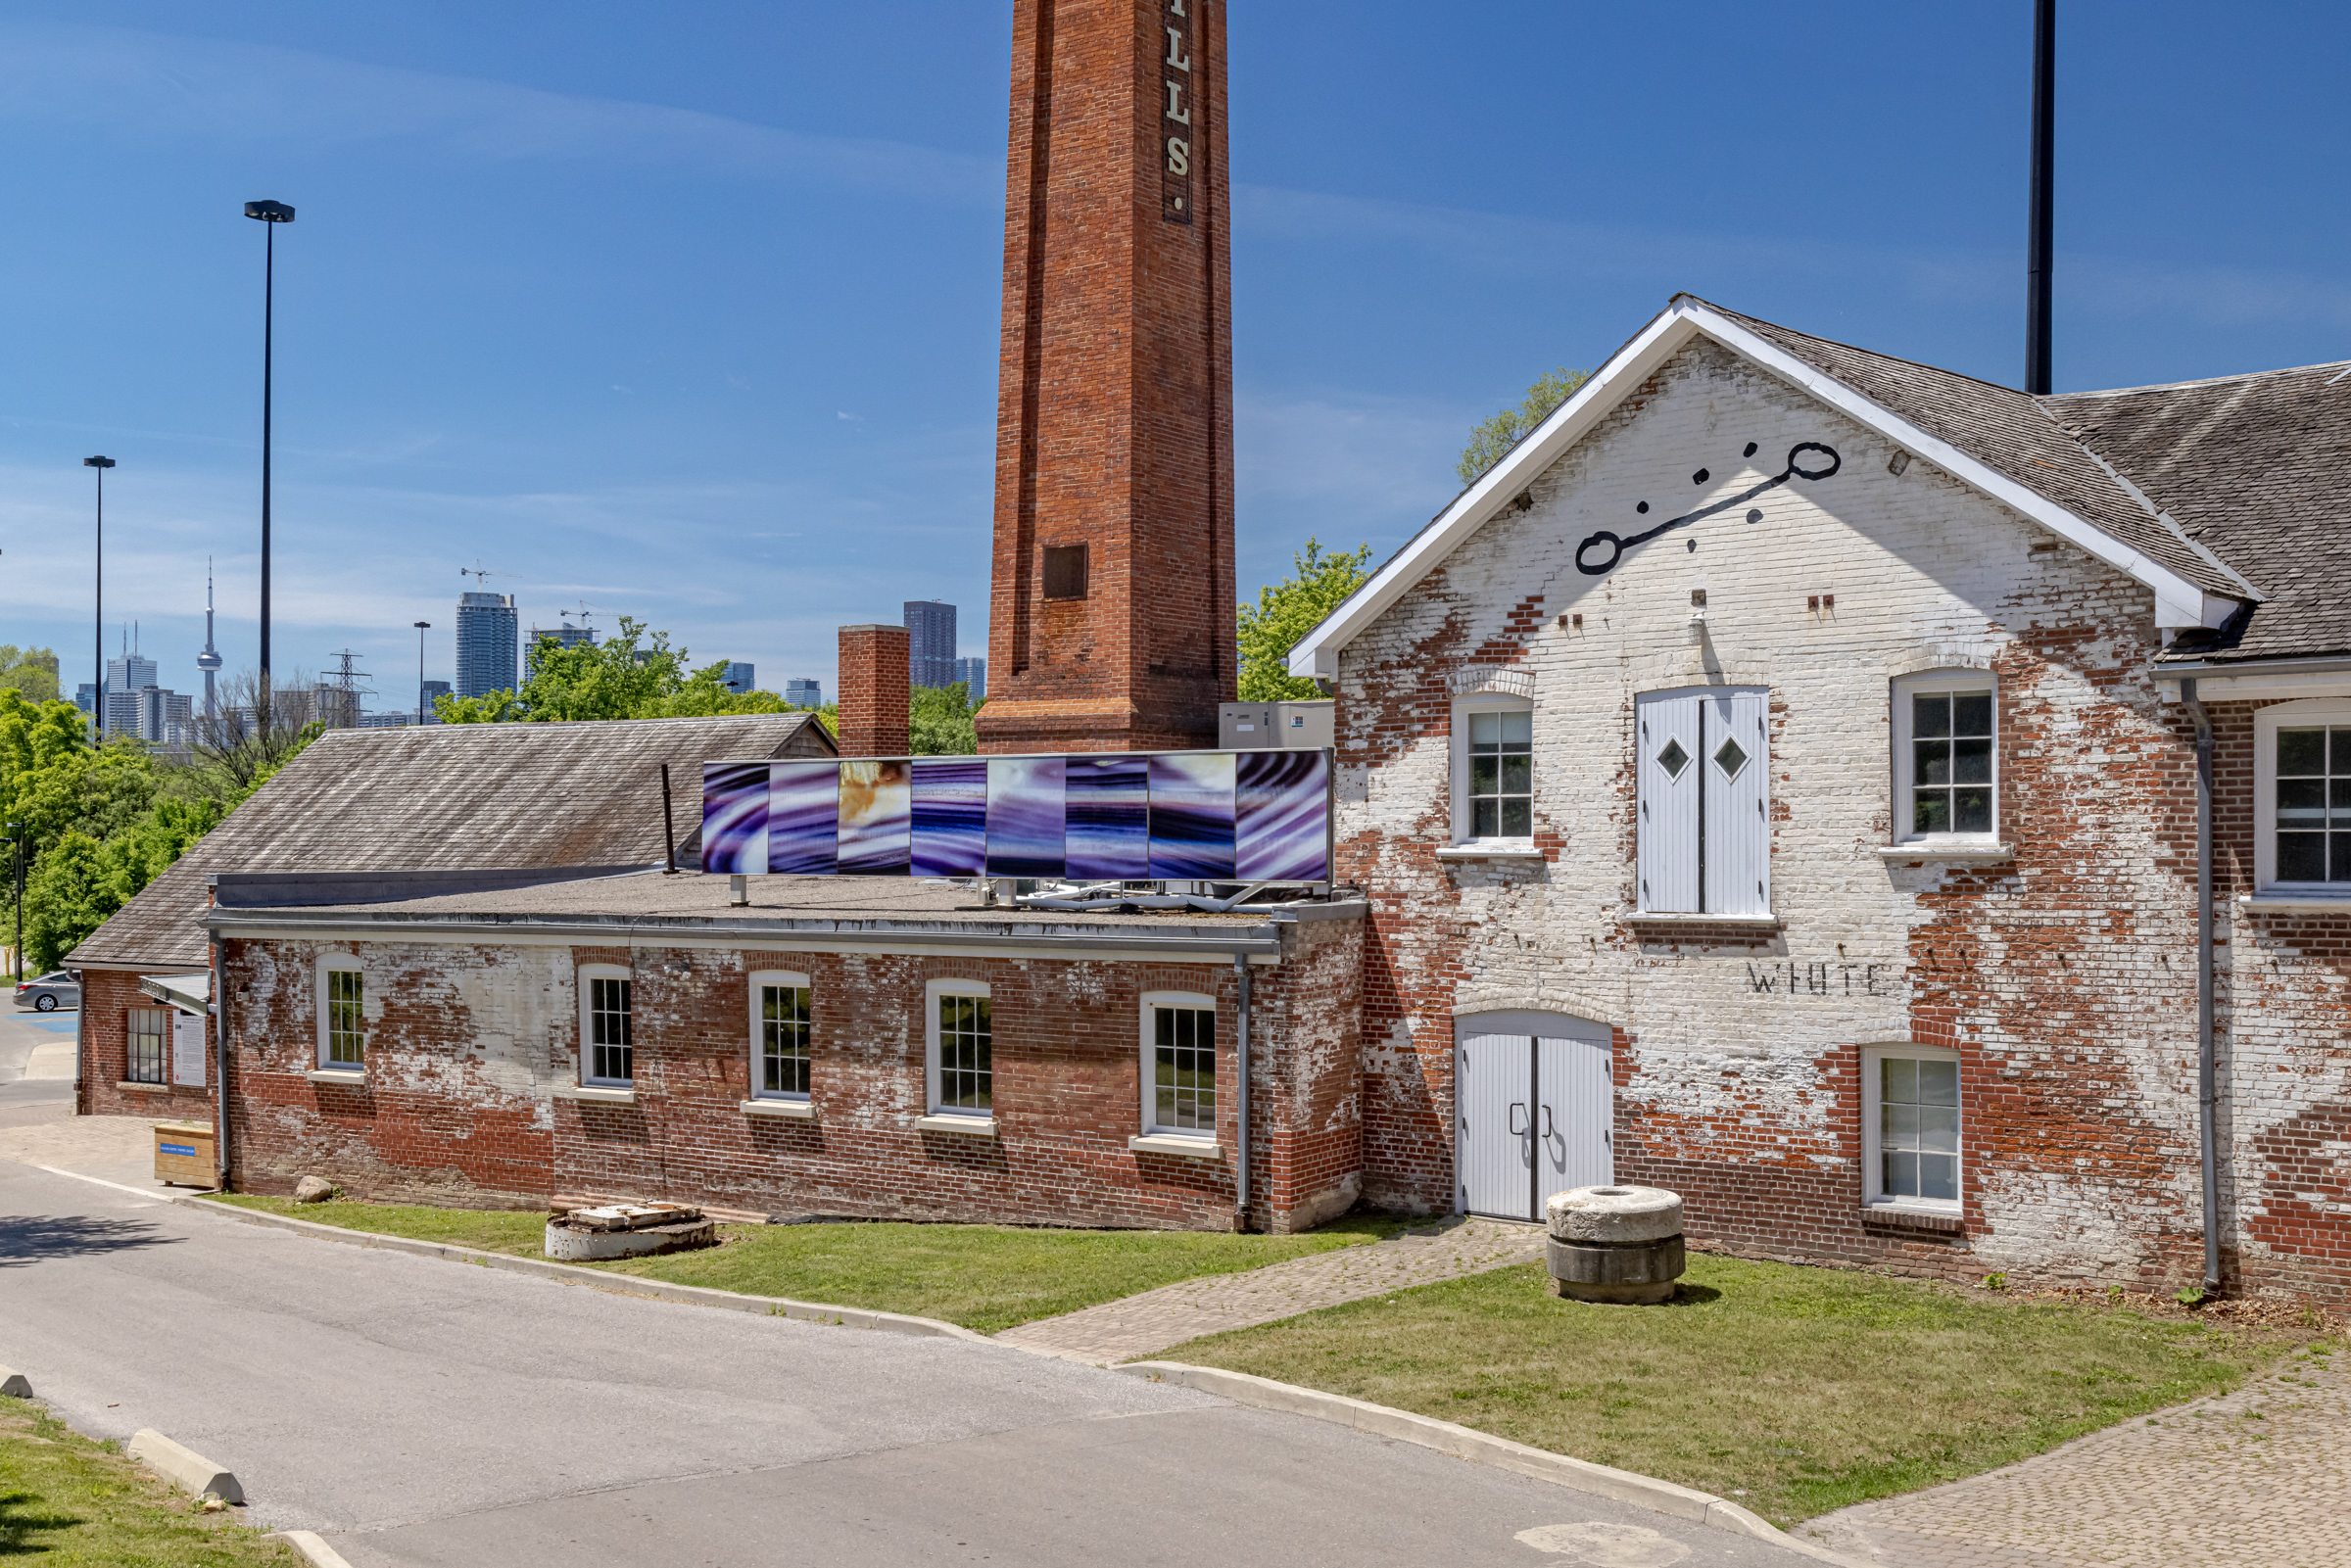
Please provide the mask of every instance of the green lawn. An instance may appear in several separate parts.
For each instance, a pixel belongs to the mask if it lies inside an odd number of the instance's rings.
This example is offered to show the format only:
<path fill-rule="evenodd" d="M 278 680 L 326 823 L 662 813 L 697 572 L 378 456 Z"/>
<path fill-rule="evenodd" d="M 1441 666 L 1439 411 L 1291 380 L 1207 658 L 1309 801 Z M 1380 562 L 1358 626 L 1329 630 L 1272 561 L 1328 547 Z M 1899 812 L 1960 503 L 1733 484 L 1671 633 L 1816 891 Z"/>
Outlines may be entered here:
<path fill-rule="evenodd" d="M 976 1225 L 872 1223 L 721 1226 L 722 1246 L 702 1251 L 586 1267 L 676 1283 L 935 1317 L 986 1334 L 1192 1277 L 1241 1271 L 1322 1251 L 1372 1242 L 1417 1221 L 1359 1215 L 1303 1235 L 1277 1236 L 1184 1232 L 1092 1231 Z M 420 1238 L 527 1257 L 541 1257 L 546 1216 L 540 1212 L 463 1211 L 342 1201 L 298 1206 L 286 1198 L 233 1195 L 213 1200 L 355 1229 Z"/>
<path fill-rule="evenodd" d="M 171 1568 L 249 1568 L 253 1565 L 299 1565 L 303 1559 L 287 1543 L 265 1539 L 264 1533 L 201 1511 L 199 1504 L 120 1454 L 114 1446 L 83 1439 L 30 1401 L 0 1398 L 0 1556 L 34 1558 L 57 1568 L 94 1568 L 98 1565 L 168 1565 Z"/>
<path fill-rule="evenodd" d="M 1852 1271 L 1754 1262 L 1692 1254 L 1681 1297 L 1667 1307 L 1606 1307 L 1563 1302 L 1547 1295 L 1540 1264 L 1501 1269 L 1191 1342 L 1160 1357 L 1237 1370 L 1432 1415 L 1534 1446 L 1728 1496 L 1780 1524 L 1981 1472 L 2170 1403 L 2231 1389 L 2312 1332 L 2217 1327 L 2071 1305 L 2050 1305 Z"/>

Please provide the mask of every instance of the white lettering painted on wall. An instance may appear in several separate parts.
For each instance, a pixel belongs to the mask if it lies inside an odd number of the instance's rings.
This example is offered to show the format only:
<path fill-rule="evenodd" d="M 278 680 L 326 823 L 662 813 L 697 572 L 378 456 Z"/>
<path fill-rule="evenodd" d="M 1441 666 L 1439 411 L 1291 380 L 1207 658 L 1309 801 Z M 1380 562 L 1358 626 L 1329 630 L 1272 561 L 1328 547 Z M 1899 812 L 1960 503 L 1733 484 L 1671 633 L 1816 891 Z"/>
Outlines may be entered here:
<path fill-rule="evenodd" d="M 1174 69 L 1189 72 L 1191 69 L 1190 61 L 1182 52 L 1183 33 L 1177 28 L 1170 25 L 1166 30 L 1169 40 L 1169 52 L 1165 64 Z"/>
<path fill-rule="evenodd" d="M 1186 174 L 1189 170 L 1189 144 L 1182 139 L 1170 137 L 1167 144 L 1168 171 L 1174 174 Z"/>
<path fill-rule="evenodd" d="M 1168 41 L 1164 66 L 1172 74 L 1163 76 L 1166 98 L 1162 119 L 1163 126 L 1184 127 L 1181 133 L 1163 137 L 1163 218 L 1188 226 L 1193 220 L 1191 181 L 1196 143 L 1207 132 L 1204 124 L 1195 125 L 1196 97 L 1186 97 L 1187 77 L 1193 73 L 1190 52 L 1193 34 L 1187 0 L 1165 0 L 1162 19 Z"/>
<path fill-rule="evenodd" d="M 1184 83 L 1170 78 L 1165 83 L 1168 94 L 1168 105 L 1165 116 L 1167 119 L 1189 125 L 1191 119 L 1189 111 L 1182 107 L 1180 97 Z"/>

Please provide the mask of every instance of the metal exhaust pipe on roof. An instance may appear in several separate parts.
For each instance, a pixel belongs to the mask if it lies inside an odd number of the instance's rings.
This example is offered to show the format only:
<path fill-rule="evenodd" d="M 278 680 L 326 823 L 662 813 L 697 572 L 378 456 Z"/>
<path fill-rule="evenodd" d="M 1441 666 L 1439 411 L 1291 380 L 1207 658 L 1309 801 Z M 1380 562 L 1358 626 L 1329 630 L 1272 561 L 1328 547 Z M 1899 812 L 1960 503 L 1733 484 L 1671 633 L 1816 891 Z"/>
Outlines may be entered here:
<path fill-rule="evenodd" d="M 2054 0 L 2035 0 L 2028 277 L 2028 312 L 2026 391 L 2033 396 L 2048 396 L 2052 389 L 2051 366 L 2054 63 Z"/>

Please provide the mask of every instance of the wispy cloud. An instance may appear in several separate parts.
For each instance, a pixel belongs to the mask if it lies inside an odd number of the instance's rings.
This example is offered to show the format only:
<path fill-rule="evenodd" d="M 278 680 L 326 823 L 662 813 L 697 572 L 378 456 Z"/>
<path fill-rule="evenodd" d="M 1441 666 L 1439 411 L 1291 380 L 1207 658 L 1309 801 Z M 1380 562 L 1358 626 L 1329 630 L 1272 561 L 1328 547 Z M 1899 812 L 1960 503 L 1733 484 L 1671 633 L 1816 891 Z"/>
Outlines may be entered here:
<path fill-rule="evenodd" d="M 285 142 L 322 150 L 372 142 L 402 142 L 464 161 L 587 161 L 605 166 L 673 167 L 716 175 L 859 188 L 956 204 L 984 204 L 1001 198 L 1001 165 L 976 157 L 895 141 L 820 135 L 655 104 L 555 93 L 499 81 L 367 65 L 311 51 L 108 27 L 0 22 L 0 118 L 243 143 Z"/>

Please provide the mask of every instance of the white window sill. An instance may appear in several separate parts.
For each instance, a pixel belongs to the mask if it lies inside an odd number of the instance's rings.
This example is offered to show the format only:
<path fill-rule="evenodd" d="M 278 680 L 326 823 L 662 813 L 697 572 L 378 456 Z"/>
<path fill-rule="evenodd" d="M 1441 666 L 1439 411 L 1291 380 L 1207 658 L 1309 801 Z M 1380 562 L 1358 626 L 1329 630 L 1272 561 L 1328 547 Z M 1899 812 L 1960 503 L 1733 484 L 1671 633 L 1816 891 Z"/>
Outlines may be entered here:
<path fill-rule="evenodd" d="M 1505 841 L 1462 843 L 1438 848 L 1434 853 L 1439 860 L 1539 860 L 1545 858 L 1543 852 L 1527 841 Z"/>
<path fill-rule="evenodd" d="M 169 1092 L 170 1085 L 166 1084 L 123 1080 L 117 1083 L 118 1090 L 138 1093 L 162 1094 Z"/>
<path fill-rule="evenodd" d="M 756 1098 L 741 1102 L 740 1110 L 747 1116 L 798 1119 L 815 1119 L 815 1110 L 811 1101 L 803 1100 L 764 1099 Z"/>
<path fill-rule="evenodd" d="M 2008 862 L 2014 858 L 2014 844 L 1983 839 L 1953 839 L 1949 840 L 1921 840 L 1878 847 L 1875 852 L 1881 859 L 1895 863 L 1932 863 L 1961 865 L 1988 865 Z"/>
<path fill-rule="evenodd" d="M 1874 1202 L 1863 1205 L 1860 1216 L 1867 1221 L 1945 1231 L 1957 1231 L 1963 1228 L 1963 1215 L 1959 1206 L 1940 1207 L 1895 1202 Z"/>
<path fill-rule="evenodd" d="M 1207 1160 L 1221 1160 L 1223 1156 L 1222 1146 L 1213 1138 L 1192 1137 L 1176 1134 L 1142 1134 L 1129 1137 L 1128 1148 L 1134 1152 Z"/>
<path fill-rule="evenodd" d="M 971 1136 L 993 1137 L 997 1135 L 997 1123 L 992 1116 L 972 1116 L 945 1114 L 934 1114 L 916 1117 L 915 1126 L 920 1131 L 954 1133 Z"/>
<path fill-rule="evenodd" d="M 362 1069 L 318 1069 L 307 1071 L 305 1077 L 313 1084 L 359 1087 L 365 1085 L 365 1076 Z"/>
<path fill-rule="evenodd" d="M 1761 929 L 1778 929 L 1784 923 L 1775 915 L 1742 915 L 1679 912 L 1633 912 L 1624 917 L 1627 922 L 1645 925 L 1685 926 L 1712 926 Z"/>
<path fill-rule="evenodd" d="M 560 1085 L 553 1090 L 553 1099 L 583 1102 L 634 1106 L 637 1102 L 637 1093 L 633 1087 L 571 1085 Z"/>
<path fill-rule="evenodd" d="M 2351 894 L 2337 894 L 2277 891 L 2238 896 L 2237 903 L 2250 912 L 2281 911 L 2320 912 L 2351 914 Z"/>

